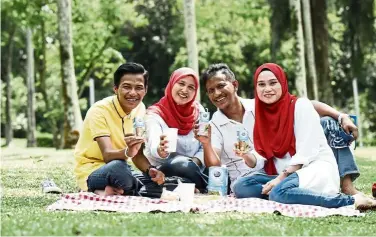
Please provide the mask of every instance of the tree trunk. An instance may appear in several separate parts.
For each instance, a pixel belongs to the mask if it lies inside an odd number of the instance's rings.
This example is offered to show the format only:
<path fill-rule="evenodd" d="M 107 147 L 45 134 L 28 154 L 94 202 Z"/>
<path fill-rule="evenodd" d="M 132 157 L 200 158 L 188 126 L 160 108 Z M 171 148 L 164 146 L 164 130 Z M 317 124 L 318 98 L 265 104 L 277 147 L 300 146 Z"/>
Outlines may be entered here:
<path fill-rule="evenodd" d="M 6 48 L 6 55 L 4 68 L 2 65 L 2 71 L 1 73 L 6 82 L 6 102 L 5 107 L 6 121 L 5 128 L 6 146 L 10 146 L 12 142 L 13 138 L 12 119 L 11 113 L 12 103 L 12 90 L 11 83 L 12 65 L 14 38 L 14 37 L 16 29 L 14 26 L 11 30 L 9 34 L 9 41 Z"/>
<path fill-rule="evenodd" d="M 319 93 L 320 101 L 333 105 L 334 103 L 333 94 L 330 77 L 329 75 L 330 71 L 329 62 L 329 46 L 330 48 L 329 40 L 328 27 L 327 8 L 327 4 L 326 0 L 311 0 L 312 31 L 313 35 L 315 61 L 316 69 L 318 77 Z"/>
<path fill-rule="evenodd" d="M 40 43 L 41 45 L 41 52 L 38 56 L 36 60 L 39 62 L 37 66 L 39 75 L 39 88 L 43 98 L 43 100 L 45 103 L 45 107 L 46 111 L 51 111 L 52 109 L 50 103 L 50 99 L 48 98 L 46 82 L 46 41 L 45 26 L 45 22 L 41 20 L 40 24 L 41 30 L 40 29 L 41 39 Z M 55 119 L 53 118 L 47 117 L 46 119 L 52 134 L 53 134 L 53 144 L 55 148 L 58 148 L 59 143 L 57 139 L 58 131 Z"/>
<path fill-rule="evenodd" d="M 314 45 L 312 33 L 311 9 L 310 4 L 310 0 L 302 0 L 304 23 L 305 36 L 305 40 L 307 48 L 307 60 L 309 71 L 310 78 L 312 79 L 313 90 L 314 94 L 314 99 L 317 100 L 319 99 L 318 95 L 318 91 L 317 76 L 315 64 L 315 58 L 313 45 Z"/>
<path fill-rule="evenodd" d="M 362 135 L 362 128 L 360 112 L 359 99 L 358 91 L 358 87 L 357 78 L 354 78 L 352 81 L 353 88 L 354 102 L 355 102 L 354 105 L 356 113 L 357 118 L 358 136 L 359 146 L 361 147 L 363 146 Z"/>
<path fill-rule="evenodd" d="M 268 0 L 272 13 L 270 18 L 271 30 L 271 44 L 270 49 L 272 62 L 276 62 L 278 53 L 280 50 L 281 43 L 286 33 L 291 26 L 291 14 L 289 4 L 289 0 Z"/>
<path fill-rule="evenodd" d="M 91 107 L 95 102 L 95 83 L 93 78 L 90 78 L 89 81 L 89 101 Z"/>
<path fill-rule="evenodd" d="M 295 80 L 297 91 L 298 91 L 298 95 L 302 97 L 307 97 L 307 87 L 306 76 L 305 59 L 305 55 L 304 40 L 302 20 L 301 13 L 301 5 L 300 0 L 291 0 L 290 5 L 295 15 L 297 22 L 297 29 L 296 34 L 297 38 L 297 43 L 299 66 L 298 71 L 297 69 L 296 82 Z"/>
<path fill-rule="evenodd" d="M 196 28 L 195 9 L 195 5 L 194 0 L 184 0 L 184 9 L 185 29 L 186 43 L 187 47 L 188 57 L 188 66 L 198 73 L 199 73 L 198 57 L 197 44 Z M 200 93 L 197 93 L 196 101 L 200 101 Z M 197 91 L 200 92 L 200 90 Z"/>
<path fill-rule="evenodd" d="M 28 126 L 27 139 L 27 147 L 36 147 L 36 132 L 35 109 L 35 92 L 34 69 L 34 51 L 32 39 L 32 32 L 30 28 L 26 28 L 26 35 L 27 57 L 27 80 L 28 96 L 27 105 L 28 103 L 27 110 Z"/>
<path fill-rule="evenodd" d="M 82 126 L 82 119 L 77 92 L 77 85 L 74 68 L 74 63 L 72 41 L 72 31 L 71 8 L 71 0 L 57 0 L 58 6 L 58 25 L 60 46 L 61 68 L 62 80 L 64 111 L 65 109 L 64 118 L 64 135 L 61 146 L 63 148 L 71 148 L 76 142 L 77 137 L 71 135 L 79 133 Z"/>

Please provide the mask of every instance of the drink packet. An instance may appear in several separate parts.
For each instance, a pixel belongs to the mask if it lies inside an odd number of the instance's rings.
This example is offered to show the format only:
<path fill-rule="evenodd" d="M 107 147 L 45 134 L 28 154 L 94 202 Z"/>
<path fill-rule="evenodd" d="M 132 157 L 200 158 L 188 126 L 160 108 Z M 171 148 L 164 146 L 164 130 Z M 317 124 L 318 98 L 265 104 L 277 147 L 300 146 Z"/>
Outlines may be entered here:
<path fill-rule="evenodd" d="M 200 112 L 199 119 L 199 126 L 198 135 L 203 136 L 208 136 L 209 125 L 210 117 L 210 112 L 209 114 L 208 110 L 207 108 L 205 112 Z"/>
<path fill-rule="evenodd" d="M 249 151 L 248 137 L 248 132 L 244 129 L 242 129 L 237 131 L 237 138 L 239 146 L 239 149 L 240 151 L 245 153 Z"/>
<path fill-rule="evenodd" d="M 215 166 L 209 167 L 209 174 L 208 187 L 207 185 L 208 191 L 208 195 L 210 195 L 227 196 L 228 184 L 228 171 L 227 166 L 224 165 L 220 166 Z"/>
<path fill-rule="evenodd" d="M 135 117 L 133 122 L 134 134 L 139 137 L 145 137 L 145 123 L 143 119 L 144 118 L 139 117 Z"/>

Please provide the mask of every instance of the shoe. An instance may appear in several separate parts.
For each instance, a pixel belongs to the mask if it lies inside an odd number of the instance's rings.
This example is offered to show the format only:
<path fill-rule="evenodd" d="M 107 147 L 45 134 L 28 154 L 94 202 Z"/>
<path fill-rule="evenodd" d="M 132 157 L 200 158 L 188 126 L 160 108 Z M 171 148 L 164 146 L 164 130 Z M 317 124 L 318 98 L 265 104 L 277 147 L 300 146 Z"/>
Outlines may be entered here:
<path fill-rule="evenodd" d="M 56 194 L 62 193 L 62 190 L 58 187 L 57 186 L 54 182 L 53 180 L 45 180 L 40 184 L 42 185 L 42 189 L 44 193 L 58 193 Z"/>
<path fill-rule="evenodd" d="M 368 197 L 361 193 L 359 193 L 354 195 L 353 195 L 355 202 L 355 208 L 358 210 L 364 211 L 367 210 L 376 210 L 376 200 L 372 199 L 373 198 Z"/>

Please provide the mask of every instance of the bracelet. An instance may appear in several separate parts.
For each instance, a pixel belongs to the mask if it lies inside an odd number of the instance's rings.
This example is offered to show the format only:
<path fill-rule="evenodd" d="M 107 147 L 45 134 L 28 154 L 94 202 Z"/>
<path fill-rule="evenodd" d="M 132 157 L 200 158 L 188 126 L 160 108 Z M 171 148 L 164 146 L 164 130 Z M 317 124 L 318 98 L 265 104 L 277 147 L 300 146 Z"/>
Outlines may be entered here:
<path fill-rule="evenodd" d="M 288 169 L 285 169 L 281 172 L 287 176 L 285 177 L 287 177 L 293 173 L 286 170 Z"/>
<path fill-rule="evenodd" d="M 127 155 L 128 150 L 129 150 L 127 146 L 125 149 L 125 150 L 124 154 L 127 159 L 132 159 L 133 157 Z"/>
<path fill-rule="evenodd" d="M 344 116 L 350 117 L 349 116 L 348 114 L 340 113 L 340 115 L 338 117 L 338 122 L 341 126 L 342 125 L 342 121 Z"/>

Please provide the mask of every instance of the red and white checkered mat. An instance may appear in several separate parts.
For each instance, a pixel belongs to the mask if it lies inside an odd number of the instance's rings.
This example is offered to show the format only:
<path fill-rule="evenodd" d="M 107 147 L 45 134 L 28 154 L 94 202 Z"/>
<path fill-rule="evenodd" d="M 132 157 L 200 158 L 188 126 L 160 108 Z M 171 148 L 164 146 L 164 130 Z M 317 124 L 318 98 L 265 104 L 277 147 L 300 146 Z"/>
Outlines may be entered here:
<path fill-rule="evenodd" d="M 232 197 L 215 200 L 201 201 L 190 204 L 177 201 L 168 201 L 157 199 L 152 199 L 144 197 L 126 196 L 100 196 L 93 193 L 83 192 L 78 193 L 65 194 L 58 200 L 46 208 L 50 211 L 63 210 L 86 211 L 107 211 L 132 213 L 163 212 L 175 212 L 179 211 L 184 212 L 209 213 L 222 212 L 232 212 L 234 211 L 242 213 L 277 213 L 291 217 L 321 217 L 334 215 L 349 216 L 365 216 L 353 207 L 355 206 L 349 206 L 338 208 L 326 208 L 314 206 L 293 204 L 282 204 L 271 201 L 254 198 L 238 199 Z"/>

